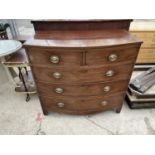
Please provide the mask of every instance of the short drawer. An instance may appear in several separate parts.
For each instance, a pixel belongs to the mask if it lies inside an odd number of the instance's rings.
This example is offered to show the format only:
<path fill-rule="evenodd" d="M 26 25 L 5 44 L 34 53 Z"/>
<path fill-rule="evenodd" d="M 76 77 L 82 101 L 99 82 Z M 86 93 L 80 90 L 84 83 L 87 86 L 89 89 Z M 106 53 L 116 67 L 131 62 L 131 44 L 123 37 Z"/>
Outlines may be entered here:
<path fill-rule="evenodd" d="M 78 50 L 64 50 L 64 48 L 61 52 L 61 50 L 47 49 L 35 48 L 33 48 L 27 51 L 29 57 L 30 63 L 31 65 L 42 66 L 54 67 L 59 66 L 59 67 L 64 66 L 68 66 L 66 67 L 73 66 L 80 66 L 82 63 L 82 51 Z"/>
<path fill-rule="evenodd" d="M 48 97 L 44 97 L 42 96 L 40 97 L 42 105 L 45 111 L 54 111 L 62 113 L 79 114 L 84 114 L 96 112 L 102 111 L 110 109 L 114 109 L 121 106 L 123 102 L 124 98 L 124 93 L 120 93 L 122 94 L 116 94 L 112 96 L 104 96 L 86 97 Z"/>
<path fill-rule="evenodd" d="M 121 81 L 112 82 L 102 83 L 85 83 L 76 85 L 74 84 L 75 85 L 54 84 L 38 83 L 38 90 L 41 95 L 49 96 L 73 96 L 77 97 L 84 96 L 88 96 L 105 95 L 109 95 L 115 93 L 122 92 L 127 90 L 128 82 L 128 80 L 123 80 Z"/>
<path fill-rule="evenodd" d="M 117 63 L 130 61 L 128 62 L 134 62 L 136 58 L 138 53 L 139 47 L 135 47 L 133 48 L 129 48 L 123 49 L 117 48 L 103 49 L 93 50 L 89 50 L 86 55 L 86 64 L 89 65 L 95 65 L 93 64 L 97 65 L 112 64 Z"/>
<path fill-rule="evenodd" d="M 54 68 L 35 67 L 34 66 L 32 67 L 35 78 L 35 80 L 39 82 L 56 83 L 65 83 L 69 84 L 73 82 L 77 83 L 86 82 L 97 82 L 102 81 L 102 82 L 106 81 L 110 81 L 124 79 L 129 79 L 130 77 L 130 75 L 133 69 L 133 65 L 135 64 L 121 64 L 119 65 L 115 65 L 103 67 L 84 67 L 76 68 L 71 70 L 56 68 L 52 69 Z"/>

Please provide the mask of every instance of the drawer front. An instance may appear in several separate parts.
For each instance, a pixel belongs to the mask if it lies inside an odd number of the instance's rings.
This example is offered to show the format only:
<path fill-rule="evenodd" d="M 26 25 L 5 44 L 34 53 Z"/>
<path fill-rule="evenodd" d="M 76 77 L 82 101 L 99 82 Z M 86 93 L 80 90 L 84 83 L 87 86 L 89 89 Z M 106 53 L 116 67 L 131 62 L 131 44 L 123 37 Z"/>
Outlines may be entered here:
<path fill-rule="evenodd" d="M 139 48 L 135 48 L 137 47 L 134 48 L 120 49 L 119 48 L 107 50 L 89 50 L 91 51 L 87 52 L 86 59 L 86 64 L 89 65 L 95 65 L 93 64 L 97 65 L 112 64 L 121 62 L 125 62 L 129 61 L 130 62 L 134 62 L 136 59 L 138 52 Z"/>
<path fill-rule="evenodd" d="M 109 95 L 115 93 L 122 92 L 127 90 L 128 82 L 128 80 L 123 80 L 121 81 L 105 83 L 88 84 L 86 83 L 78 85 L 72 85 L 56 84 L 52 84 L 38 83 L 38 90 L 41 95 L 52 97 L 50 96 L 73 96 L 77 97 L 78 96 L 87 96 L 104 95 Z"/>
<path fill-rule="evenodd" d="M 155 32 L 132 32 L 133 35 L 142 40 L 143 40 L 144 43 L 143 43 L 141 47 L 155 47 Z"/>
<path fill-rule="evenodd" d="M 28 50 L 28 52 L 30 63 L 31 65 L 35 65 L 53 67 L 60 66 L 58 67 L 65 66 L 78 66 L 82 65 L 82 51 L 73 50 L 75 51 L 67 50 L 62 50 L 64 51 L 58 50 L 39 49 L 33 48 L 35 49 L 31 48 L 33 49 Z"/>
<path fill-rule="evenodd" d="M 82 67 L 78 69 L 66 70 L 65 70 L 58 68 L 53 69 L 49 68 L 39 67 L 32 67 L 35 78 L 35 80 L 39 82 L 56 83 L 66 83 L 70 84 L 72 82 L 80 83 L 83 82 L 87 82 L 110 81 L 122 79 L 129 79 L 130 77 L 130 75 L 133 69 L 133 64 L 126 64 L 122 65 L 102 67 L 97 67 L 93 68 L 87 67 Z M 60 76 L 58 79 L 55 75 L 55 74 L 59 74 Z"/>
<path fill-rule="evenodd" d="M 137 63 L 155 63 L 155 49 L 141 49 L 138 56 L 136 64 Z"/>
<path fill-rule="evenodd" d="M 122 105 L 124 98 L 124 93 L 122 94 L 123 93 L 112 96 L 105 96 L 87 97 L 79 97 L 81 98 L 75 97 L 53 97 L 49 98 L 41 96 L 42 97 L 40 97 L 43 108 L 48 111 L 53 111 L 66 113 L 75 114 L 84 114 L 89 113 L 102 111 L 110 109 L 113 109 Z"/>

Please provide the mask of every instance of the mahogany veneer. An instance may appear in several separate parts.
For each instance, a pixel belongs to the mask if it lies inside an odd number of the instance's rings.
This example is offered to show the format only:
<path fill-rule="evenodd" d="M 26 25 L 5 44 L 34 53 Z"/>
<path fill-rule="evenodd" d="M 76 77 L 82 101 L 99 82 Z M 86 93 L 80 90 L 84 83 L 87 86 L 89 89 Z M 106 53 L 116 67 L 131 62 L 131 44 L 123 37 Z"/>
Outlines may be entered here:
<path fill-rule="evenodd" d="M 137 55 L 142 42 L 128 33 L 131 20 L 44 20 L 42 21 L 32 21 L 36 33 L 33 39 L 27 41 L 24 46 L 26 49 L 29 59 L 38 90 L 38 92 L 44 114 L 48 114 L 48 112 L 54 111 L 62 113 L 75 114 L 88 114 L 112 109 L 118 112 L 120 112 L 128 85 L 135 61 L 136 61 Z"/>

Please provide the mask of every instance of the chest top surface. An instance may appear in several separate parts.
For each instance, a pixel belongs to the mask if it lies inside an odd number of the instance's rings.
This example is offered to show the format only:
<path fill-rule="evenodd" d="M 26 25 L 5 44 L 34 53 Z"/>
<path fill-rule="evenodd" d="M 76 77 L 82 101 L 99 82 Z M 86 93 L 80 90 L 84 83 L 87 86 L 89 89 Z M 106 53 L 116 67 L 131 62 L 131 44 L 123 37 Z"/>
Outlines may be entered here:
<path fill-rule="evenodd" d="M 40 33 L 40 39 L 39 38 L 37 39 L 33 38 L 27 41 L 24 45 L 27 46 L 53 47 L 72 48 L 81 48 L 88 47 L 92 48 L 99 47 L 104 47 L 121 45 L 130 44 L 141 43 L 141 41 L 135 37 L 134 37 L 128 32 L 124 30 L 100 30 L 92 31 L 88 30 L 86 31 L 52 31 L 47 37 L 46 33 Z M 47 38 L 45 39 L 41 39 L 42 38 Z"/>

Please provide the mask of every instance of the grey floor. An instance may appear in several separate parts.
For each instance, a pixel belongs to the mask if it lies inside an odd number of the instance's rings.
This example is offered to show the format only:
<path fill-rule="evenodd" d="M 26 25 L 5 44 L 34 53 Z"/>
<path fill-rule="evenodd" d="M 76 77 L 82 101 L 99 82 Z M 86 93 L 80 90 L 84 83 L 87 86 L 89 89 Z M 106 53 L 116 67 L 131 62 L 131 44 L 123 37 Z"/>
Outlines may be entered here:
<path fill-rule="evenodd" d="M 30 102 L 25 102 L 25 95 L 19 95 L 14 92 L 14 87 L 10 82 L 5 84 L 1 84 L 0 89 L 0 134 L 23 135 L 49 134 L 57 134 L 61 135 L 68 134 L 98 134 L 102 134 L 107 135 L 116 134 L 155 134 L 155 109 L 135 110 L 130 110 L 125 102 L 122 110 L 120 114 L 116 114 L 115 112 L 111 111 L 106 112 L 94 115 L 84 116 L 73 116 L 54 113 L 43 117 L 42 121 L 36 121 L 38 113 L 42 112 L 39 101 L 37 95 L 33 95 Z"/>

